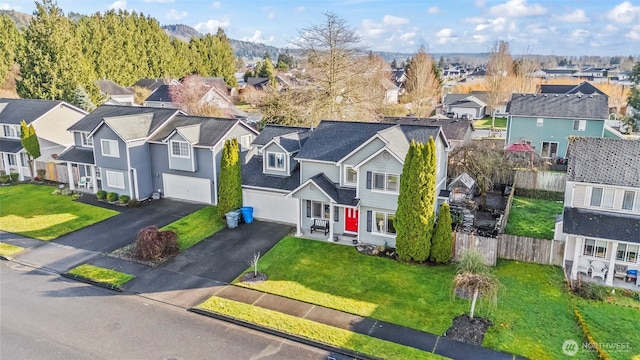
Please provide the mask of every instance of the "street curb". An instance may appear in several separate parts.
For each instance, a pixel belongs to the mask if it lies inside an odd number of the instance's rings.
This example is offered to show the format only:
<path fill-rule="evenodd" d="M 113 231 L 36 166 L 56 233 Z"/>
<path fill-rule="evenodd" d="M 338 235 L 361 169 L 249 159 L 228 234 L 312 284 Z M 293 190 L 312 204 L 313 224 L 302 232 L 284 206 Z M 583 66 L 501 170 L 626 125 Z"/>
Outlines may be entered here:
<path fill-rule="evenodd" d="M 347 356 L 360 360 L 382 360 L 379 358 L 373 357 L 366 355 L 347 349 L 340 348 L 329 345 L 313 340 L 284 332 L 249 322 L 199 308 L 191 307 L 187 311 L 221 320 L 276 336 L 300 343 Z"/>
<path fill-rule="evenodd" d="M 82 276 L 68 273 L 69 272 L 65 272 L 60 274 L 61 276 L 66 278 L 83 282 L 92 285 L 119 292 L 123 292 L 124 290 L 122 287 L 115 285 L 100 282 L 92 280 Z"/>
<path fill-rule="evenodd" d="M 0 260 L 11 261 L 12 259 L 12 258 L 4 256 L 5 255 L 0 255 Z"/>

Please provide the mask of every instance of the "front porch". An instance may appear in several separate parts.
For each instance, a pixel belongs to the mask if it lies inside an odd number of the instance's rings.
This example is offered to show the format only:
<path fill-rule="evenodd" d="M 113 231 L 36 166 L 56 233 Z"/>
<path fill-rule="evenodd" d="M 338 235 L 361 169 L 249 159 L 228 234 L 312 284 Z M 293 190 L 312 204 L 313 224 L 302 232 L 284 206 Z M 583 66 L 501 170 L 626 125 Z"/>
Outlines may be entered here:
<path fill-rule="evenodd" d="M 575 277 L 571 275 L 574 263 L 574 261 L 566 260 L 565 263 L 565 271 L 567 275 L 570 275 L 571 280 L 578 280 L 603 286 L 630 290 L 635 291 L 640 291 L 640 276 L 632 277 L 627 276 L 621 277 L 615 277 L 615 270 L 609 274 L 608 267 L 603 279 L 602 276 L 594 275 L 592 269 L 583 269 L 576 273 Z M 582 261 L 588 258 L 584 257 Z M 577 263 L 575 268 L 578 268 Z"/>
<path fill-rule="evenodd" d="M 321 231 L 315 231 L 312 233 L 308 230 L 303 230 L 301 234 L 297 234 L 294 236 L 298 237 L 313 240 L 321 241 L 330 242 L 341 245 L 354 246 L 358 245 L 357 239 L 357 235 L 353 234 L 343 233 L 335 233 L 331 239 L 328 234 L 326 235 Z M 356 241 L 354 244 L 354 239 Z"/>

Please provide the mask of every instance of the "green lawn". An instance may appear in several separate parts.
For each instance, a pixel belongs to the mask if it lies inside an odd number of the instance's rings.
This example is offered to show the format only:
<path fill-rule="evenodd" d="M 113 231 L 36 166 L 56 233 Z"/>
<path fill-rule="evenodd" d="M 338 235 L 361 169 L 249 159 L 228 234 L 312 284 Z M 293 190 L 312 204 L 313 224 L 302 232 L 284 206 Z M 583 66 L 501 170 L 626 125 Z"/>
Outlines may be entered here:
<path fill-rule="evenodd" d="M 134 275 L 129 274 L 109 269 L 87 264 L 83 264 L 72 269 L 67 273 L 79 276 L 97 282 L 117 286 L 121 286 L 135 277 Z"/>
<path fill-rule="evenodd" d="M 555 224 L 555 219 L 557 215 L 561 215 L 563 211 L 563 201 L 557 201 L 528 198 L 516 196 L 514 197 L 509 216 L 508 222 L 505 228 L 505 233 L 514 235 L 545 239 L 553 239 Z"/>
<path fill-rule="evenodd" d="M 118 214 L 119 212 L 76 202 L 71 197 L 51 194 L 56 189 L 48 186 L 25 184 L 20 185 L 0 187 L 0 229 L 5 231 L 43 240 L 52 240 L 58 237 L 101 221 Z"/>
<path fill-rule="evenodd" d="M 5 257 L 10 257 L 24 250 L 24 248 L 19 246 L 14 245 L 0 242 L 0 255 L 4 256 Z"/>
<path fill-rule="evenodd" d="M 477 129 L 490 129 L 492 121 L 491 117 L 487 118 L 486 118 L 474 121 L 473 125 Z M 495 128 L 501 129 L 505 129 L 506 131 L 507 123 L 507 118 L 503 117 L 496 117 L 494 122 Z"/>
<path fill-rule="evenodd" d="M 174 230 L 178 235 L 178 242 L 180 250 L 184 250 L 189 248 L 214 233 L 225 227 L 225 223 L 222 219 L 216 206 L 208 206 L 159 229 L 163 231 L 168 230 Z"/>
<path fill-rule="evenodd" d="M 437 334 L 441 334 L 449 328 L 455 316 L 469 312 L 469 301 L 453 298 L 451 283 L 455 273 L 454 265 L 433 267 L 405 264 L 382 258 L 359 254 L 354 248 L 323 242 L 287 237 L 260 259 L 259 270 L 267 274 L 270 280 L 257 284 L 246 284 L 235 281 L 236 284 L 352 313 L 402 325 Z M 487 317 L 495 323 L 485 337 L 485 346 L 533 358 L 562 358 L 562 344 L 565 338 L 581 339 L 581 333 L 574 318 L 569 295 L 565 292 L 561 268 L 523 263 L 512 261 L 499 261 L 495 273 L 505 287 L 498 300 L 498 307 L 493 309 L 481 302 L 476 311 L 477 316 Z M 585 355 L 576 358 L 589 358 L 590 354 Z"/>

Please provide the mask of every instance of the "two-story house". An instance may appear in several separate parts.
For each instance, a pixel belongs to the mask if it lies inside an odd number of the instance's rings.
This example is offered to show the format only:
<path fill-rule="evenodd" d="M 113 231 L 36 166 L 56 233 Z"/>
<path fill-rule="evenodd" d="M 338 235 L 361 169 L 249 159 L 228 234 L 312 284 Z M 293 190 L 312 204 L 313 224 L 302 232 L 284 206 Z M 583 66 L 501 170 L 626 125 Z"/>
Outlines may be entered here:
<path fill-rule="evenodd" d="M 541 157 L 550 159 L 565 158 L 570 136 L 622 138 L 621 134 L 605 124 L 608 117 L 608 96 L 595 93 L 591 95 L 573 94 L 514 94 L 509 104 L 506 141 L 507 145 L 519 142 L 529 143 Z"/>
<path fill-rule="evenodd" d="M 245 205 L 254 206 L 254 216 L 295 224 L 298 236 L 309 236 L 313 224 L 320 220 L 327 225 L 326 234 L 320 231 L 319 236 L 331 240 L 345 236 L 367 243 L 382 245 L 395 246 L 395 230 L 393 226 L 404 161 L 411 141 L 426 142 L 433 138 L 436 145 L 437 170 L 435 192 L 438 201 L 434 206 L 434 212 L 447 197 L 439 197 L 441 190 L 446 190 L 447 140 L 439 126 L 411 125 L 334 121 L 322 121 L 316 129 L 293 128 L 290 133 L 277 136 L 262 146 L 261 151 L 252 157 L 243 168 L 243 192 Z M 247 196 L 247 191 L 260 193 Z"/>
<path fill-rule="evenodd" d="M 220 158 L 224 140 L 236 137 L 246 150 L 257 132 L 239 120 L 188 116 L 175 109 L 103 105 L 69 128 L 74 135 L 75 144 L 58 157 L 67 163 L 70 179 L 87 178 L 94 192 L 100 189 L 142 200 L 150 197 L 155 193 L 168 197 L 211 204 L 217 204 L 217 188 Z M 76 184 L 72 181 L 69 186 L 74 189 Z"/>
<path fill-rule="evenodd" d="M 4 170 L 7 174 L 12 173 L 18 173 L 21 181 L 31 176 L 27 159 L 27 154 L 20 142 L 22 120 L 34 126 L 40 147 L 41 156 L 34 162 L 37 169 L 48 169 L 47 163 L 56 162 L 57 155 L 64 151 L 66 147 L 73 143 L 73 137 L 65 129 L 86 115 L 86 112 L 74 106 L 62 101 L 22 99 L 10 99 L 0 98 L 0 170 Z M 52 177 L 47 173 L 46 178 L 57 180 Z"/>
<path fill-rule="evenodd" d="M 568 167 L 562 223 L 556 227 L 556 239 L 566 239 L 564 259 L 564 263 L 568 268 L 571 279 L 577 279 L 580 273 L 603 280 L 608 285 L 612 285 L 615 278 L 626 280 L 635 280 L 635 284 L 640 284 L 639 280 L 626 278 L 626 271 L 640 269 L 640 259 L 638 255 L 640 250 L 640 141 L 617 139 L 579 137 L 570 139 L 568 154 Z M 590 267 L 595 261 L 605 265 L 604 270 L 601 265 L 596 269 Z"/>

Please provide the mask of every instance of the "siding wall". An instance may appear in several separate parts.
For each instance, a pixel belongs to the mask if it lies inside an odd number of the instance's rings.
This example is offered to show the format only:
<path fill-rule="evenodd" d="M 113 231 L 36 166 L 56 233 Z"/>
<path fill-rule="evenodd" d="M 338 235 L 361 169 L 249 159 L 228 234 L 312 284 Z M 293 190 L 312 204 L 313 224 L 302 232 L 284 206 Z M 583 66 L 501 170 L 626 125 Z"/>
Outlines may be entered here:
<path fill-rule="evenodd" d="M 265 174 L 274 175 L 287 176 L 289 173 L 289 168 L 290 164 L 287 160 L 287 155 L 282 148 L 281 148 L 276 144 L 273 143 L 263 149 L 263 156 L 264 172 Z M 285 155 L 285 166 L 283 170 L 275 169 L 270 169 L 267 167 L 268 161 L 268 152 L 275 153 L 281 153 Z"/>
<path fill-rule="evenodd" d="M 63 105 L 55 108 L 46 114 L 33 124 L 37 134 L 46 134 L 47 139 L 60 145 L 67 146 L 73 144 L 74 141 L 73 134 L 67 130 L 67 129 L 85 116 L 85 114 L 69 107 Z"/>
<path fill-rule="evenodd" d="M 391 173 L 401 175 L 403 165 L 397 161 L 394 157 L 387 153 L 383 152 L 372 159 L 366 164 L 359 168 L 359 196 L 361 201 L 361 205 L 368 207 L 396 211 L 398 194 L 375 191 L 371 189 L 367 189 L 367 172 L 378 172 Z"/>
<path fill-rule="evenodd" d="M 146 143 L 141 145 L 129 148 L 131 167 L 136 169 L 135 173 L 138 191 L 138 196 L 139 200 L 150 198 L 154 190 L 152 177 L 151 162 L 149 150 L 149 145 Z"/>
<path fill-rule="evenodd" d="M 123 170 L 128 170 L 128 161 L 125 143 L 107 126 L 103 125 L 94 135 L 94 155 L 97 166 L 107 168 Z M 118 158 L 112 157 L 107 157 L 102 155 L 102 145 L 101 140 L 103 139 L 115 140 L 118 142 L 119 156 Z"/>
<path fill-rule="evenodd" d="M 385 146 L 384 142 L 376 138 L 357 152 L 352 155 L 346 159 L 343 163 L 346 165 L 354 166 L 358 164 L 363 160 L 367 158 L 380 149 Z"/>
<path fill-rule="evenodd" d="M 334 164 L 330 163 L 323 163 L 304 161 L 304 160 L 300 163 L 301 175 L 301 183 L 316 175 L 320 173 L 324 173 L 331 181 L 335 183 L 339 183 L 340 177 L 340 168 Z"/>
<path fill-rule="evenodd" d="M 170 168 L 176 170 L 186 171 L 190 172 L 197 171 L 197 167 L 194 166 L 197 164 L 197 155 L 190 143 L 180 135 L 176 133 L 167 141 L 167 151 L 170 163 Z M 178 157 L 172 155 L 171 145 L 171 141 L 181 141 L 189 143 L 190 153 L 190 158 Z M 194 157 L 196 158 L 194 162 Z"/>
<path fill-rule="evenodd" d="M 102 167 L 101 171 L 102 181 L 102 190 L 109 192 L 114 192 L 120 195 L 127 195 L 133 198 L 134 196 L 133 192 L 130 186 L 130 180 L 129 176 L 128 171 L 124 170 L 108 168 Z M 123 174 L 124 184 L 124 189 L 116 188 L 108 186 L 107 176 L 107 172 L 115 172 Z"/>
<path fill-rule="evenodd" d="M 341 235 L 344 231 L 344 208 L 339 206 L 334 206 L 333 213 L 334 218 L 333 227 L 334 236 Z M 312 224 L 313 224 L 314 218 L 309 215 L 307 208 L 307 200 L 303 198 L 301 207 L 302 217 L 301 226 L 304 232 L 309 232 Z M 320 232 L 317 233 L 320 234 Z"/>

